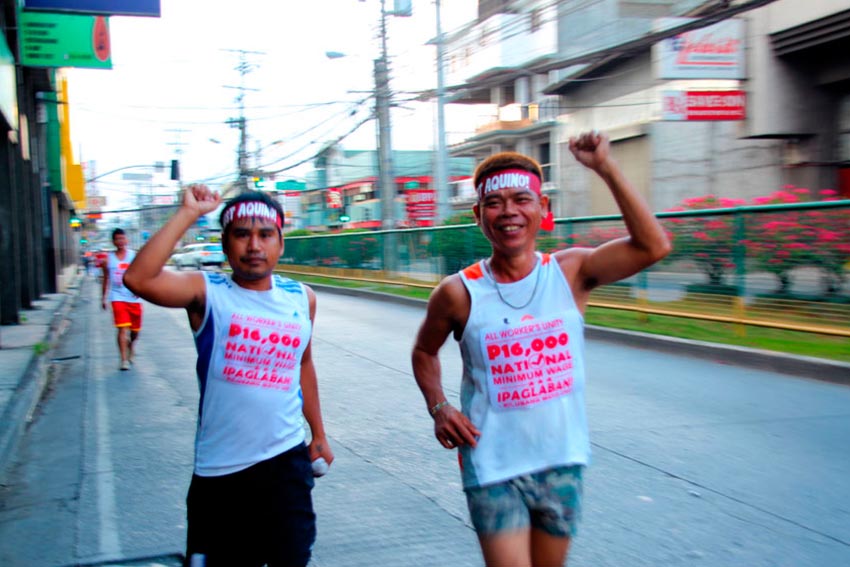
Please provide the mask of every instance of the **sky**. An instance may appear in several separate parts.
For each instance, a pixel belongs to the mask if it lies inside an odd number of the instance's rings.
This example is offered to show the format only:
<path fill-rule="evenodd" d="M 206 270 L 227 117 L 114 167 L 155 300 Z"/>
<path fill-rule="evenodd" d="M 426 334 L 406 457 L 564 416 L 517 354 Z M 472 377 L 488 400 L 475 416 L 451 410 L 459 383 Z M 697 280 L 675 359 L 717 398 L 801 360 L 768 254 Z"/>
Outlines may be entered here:
<path fill-rule="evenodd" d="M 68 70 L 72 141 L 77 159 L 89 167 L 87 177 L 134 165 L 148 165 L 180 158 L 182 182 L 205 182 L 213 187 L 235 178 L 239 131 L 226 122 L 239 116 L 236 87 L 243 86 L 248 129 L 249 166 L 278 172 L 276 179 L 302 178 L 311 167 L 309 159 L 327 142 L 349 133 L 340 143 L 346 149 L 375 149 L 376 122 L 366 121 L 373 107 L 373 59 L 379 55 L 380 0 L 334 0 L 286 1 L 248 0 L 225 4 L 196 0 L 161 0 L 161 18 L 112 16 L 110 22 L 112 70 L 76 69 Z M 419 91 L 436 88 L 436 47 L 425 44 L 437 34 L 434 0 L 413 0 L 413 17 L 388 17 L 388 46 L 395 99 L 402 104 L 392 114 L 392 141 L 394 150 L 426 150 L 435 147 L 435 104 L 407 102 Z M 123 180 L 121 172 L 101 177 L 93 189 L 108 198 L 107 209 L 134 203 L 138 182 Z M 444 33 L 475 18 L 477 0 L 441 0 Z M 154 194 L 175 188 L 166 171 L 155 174 Z M 243 60 L 251 71 L 242 76 L 237 70 Z M 447 122 L 463 111 L 447 108 Z M 328 59 L 326 52 L 335 52 L 346 56 Z M 131 168 L 124 172 L 144 172 L 146 168 Z"/>

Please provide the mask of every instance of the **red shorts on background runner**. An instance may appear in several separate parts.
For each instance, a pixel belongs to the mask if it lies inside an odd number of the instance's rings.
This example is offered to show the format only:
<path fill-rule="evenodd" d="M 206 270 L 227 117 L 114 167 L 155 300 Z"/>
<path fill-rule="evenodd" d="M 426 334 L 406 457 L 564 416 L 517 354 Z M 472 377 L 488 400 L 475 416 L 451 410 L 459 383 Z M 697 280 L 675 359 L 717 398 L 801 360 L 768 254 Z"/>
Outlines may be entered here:
<path fill-rule="evenodd" d="M 115 327 L 129 327 L 131 331 L 140 331 L 142 323 L 142 304 L 138 302 L 130 302 L 114 301 L 111 303 L 113 312 Z"/>

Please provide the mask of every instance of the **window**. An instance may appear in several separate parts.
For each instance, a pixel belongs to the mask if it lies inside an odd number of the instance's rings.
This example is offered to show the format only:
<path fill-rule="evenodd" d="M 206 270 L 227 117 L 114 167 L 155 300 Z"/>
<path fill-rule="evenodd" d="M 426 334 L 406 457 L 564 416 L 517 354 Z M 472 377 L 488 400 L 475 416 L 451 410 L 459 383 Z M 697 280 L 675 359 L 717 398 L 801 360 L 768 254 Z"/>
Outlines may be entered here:
<path fill-rule="evenodd" d="M 543 170 L 544 177 L 543 181 L 548 182 L 552 180 L 551 171 L 551 145 L 547 142 L 539 145 L 539 161 Z"/>

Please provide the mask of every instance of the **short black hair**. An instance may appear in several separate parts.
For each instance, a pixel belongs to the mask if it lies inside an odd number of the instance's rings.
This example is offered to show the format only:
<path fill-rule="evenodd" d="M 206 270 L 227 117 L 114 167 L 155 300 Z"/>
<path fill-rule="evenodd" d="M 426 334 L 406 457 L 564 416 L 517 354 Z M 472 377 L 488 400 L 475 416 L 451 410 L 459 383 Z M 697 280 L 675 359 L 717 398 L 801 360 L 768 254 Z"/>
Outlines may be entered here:
<path fill-rule="evenodd" d="M 281 205 L 267 193 L 256 191 L 249 191 L 240 194 L 229 200 L 225 206 L 221 211 L 219 217 L 219 223 L 222 227 L 222 233 L 226 233 L 226 228 L 223 224 L 225 213 L 231 208 L 239 203 L 256 201 L 264 203 L 275 210 L 279 216 L 282 225 L 284 221 L 284 212 Z M 279 232 L 283 231 L 279 227 Z"/>
<path fill-rule="evenodd" d="M 116 236 L 120 235 L 124 235 L 126 234 L 123 228 L 115 228 L 112 232 L 111 239 L 114 240 Z"/>

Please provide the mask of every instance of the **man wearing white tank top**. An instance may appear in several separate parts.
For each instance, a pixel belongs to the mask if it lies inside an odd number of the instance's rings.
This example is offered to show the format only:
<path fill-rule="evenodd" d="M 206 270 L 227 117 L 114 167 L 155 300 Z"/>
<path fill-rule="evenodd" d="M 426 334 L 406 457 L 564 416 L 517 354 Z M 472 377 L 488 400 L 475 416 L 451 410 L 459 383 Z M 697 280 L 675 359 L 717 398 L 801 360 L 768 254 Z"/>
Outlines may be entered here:
<path fill-rule="evenodd" d="M 629 277 L 665 257 L 672 247 L 660 224 L 611 156 L 608 136 L 591 131 L 569 140 L 569 148 L 576 159 L 603 179 L 620 209 L 629 235 L 592 248 L 570 248 L 546 255 L 535 250 L 538 231 L 554 228 L 548 197 L 540 192 L 544 173 L 536 160 L 516 152 L 503 152 L 489 157 L 477 166 L 473 179 L 479 198 L 473 209 L 478 225 L 492 247 L 492 256 L 444 279 L 432 294 L 412 352 L 413 372 L 434 422 L 435 437 L 445 449 L 458 449 L 461 475 L 471 517 L 487 567 L 524 567 L 565 564 L 580 512 L 582 470 L 589 463 L 590 449 L 584 399 L 583 316 L 591 289 Z M 443 392 L 438 352 L 451 334 L 458 341 L 463 361 L 460 410 L 451 405 Z"/>
<path fill-rule="evenodd" d="M 103 272 L 102 279 L 102 309 L 107 310 L 107 301 L 111 304 L 114 322 L 117 332 L 117 340 L 121 362 L 119 368 L 123 371 L 127 371 L 135 360 L 135 344 L 141 330 L 143 309 L 140 299 L 123 285 L 123 275 L 135 257 L 136 252 L 128 247 L 128 239 L 124 229 L 117 228 L 112 231 L 112 240 L 116 250 L 108 253 L 101 267 Z"/>
<path fill-rule="evenodd" d="M 308 565 L 316 535 L 316 522 L 311 493 L 314 483 L 313 463 L 323 459 L 328 465 L 335 460 L 324 431 L 311 346 L 312 329 L 316 311 L 316 296 L 308 286 L 273 273 L 283 250 L 283 211 L 280 204 L 262 192 L 246 192 L 230 200 L 221 211 L 222 245 L 233 273 L 179 272 L 163 269 L 171 252 L 186 231 L 202 216 L 218 209 L 222 198 L 201 184 L 186 187 L 180 207 L 173 217 L 148 241 L 124 275 L 125 286 L 156 305 L 186 309 L 199 357 L 196 366 L 200 391 L 194 470 L 187 498 L 188 529 L 186 551 L 187 565 L 296 567 Z M 303 420 L 309 425 L 311 436 L 308 444 Z"/>

